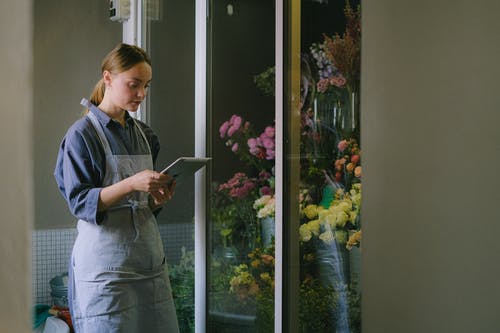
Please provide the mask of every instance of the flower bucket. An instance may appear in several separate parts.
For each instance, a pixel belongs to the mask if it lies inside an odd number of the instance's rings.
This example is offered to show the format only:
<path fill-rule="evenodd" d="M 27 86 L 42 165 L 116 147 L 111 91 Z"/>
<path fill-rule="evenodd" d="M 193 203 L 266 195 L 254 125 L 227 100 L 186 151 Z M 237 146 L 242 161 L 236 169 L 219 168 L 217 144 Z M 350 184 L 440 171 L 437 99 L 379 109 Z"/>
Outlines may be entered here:
<path fill-rule="evenodd" d="M 271 245 L 272 240 L 275 235 L 275 219 L 272 217 L 268 216 L 262 219 L 261 220 L 261 228 L 262 246 L 267 247 Z"/>

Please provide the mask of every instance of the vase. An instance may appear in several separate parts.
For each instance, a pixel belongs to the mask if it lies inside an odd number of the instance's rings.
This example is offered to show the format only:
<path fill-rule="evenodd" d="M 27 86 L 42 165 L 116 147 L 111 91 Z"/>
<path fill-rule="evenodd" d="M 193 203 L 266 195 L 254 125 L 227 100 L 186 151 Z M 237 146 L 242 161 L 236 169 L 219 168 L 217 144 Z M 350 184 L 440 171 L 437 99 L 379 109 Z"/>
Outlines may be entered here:
<path fill-rule="evenodd" d="M 270 246 L 275 235 L 275 221 L 274 217 L 272 217 L 268 216 L 262 219 L 261 220 L 261 234 L 262 244 L 265 248 L 266 247 Z"/>
<path fill-rule="evenodd" d="M 240 261 L 238 250 L 233 246 L 223 246 L 221 250 L 221 255 L 225 262 L 232 264 L 236 264 Z"/>
<path fill-rule="evenodd" d="M 322 241 L 318 241 L 317 250 L 317 262 L 319 271 L 320 281 L 325 288 L 332 288 L 335 292 L 337 299 L 337 307 L 332 315 L 335 319 L 335 326 L 337 332 L 349 333 L 349 313 L 348 288 L 350 276 L 349 261 L 349 253 L 345 246 L 345 237 L 336 237 L 333 241 L 328 243 Z M 337 230 L 336 233 L 345 232 Z"/>
<path fill-rule="evenodd" d="M 345 139 L 350 138 L 359 138 L 359 122 L 360 118 L 359 111 L 359 92 L 346 88 L 346 89 L 341 96 L 335 112 L 336 114 L 336 120 L 335 127 L 338 133 L 338 141 Z"/>

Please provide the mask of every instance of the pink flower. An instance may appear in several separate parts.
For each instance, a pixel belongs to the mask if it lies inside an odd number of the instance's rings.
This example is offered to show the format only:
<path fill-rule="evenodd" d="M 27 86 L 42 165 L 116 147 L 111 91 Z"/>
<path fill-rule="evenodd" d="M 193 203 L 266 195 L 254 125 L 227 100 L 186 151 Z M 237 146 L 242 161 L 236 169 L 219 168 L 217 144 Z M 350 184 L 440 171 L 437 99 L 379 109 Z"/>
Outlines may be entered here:
<path fill-rule="evenodd" d="M 255 138 L 251 138 L 249 139 L 248 139 L 247 143 L 250 149 L 252 149 L 256 147 L 257 145 L 257 139 Z"/>
<path fill-rule="evenodd" d="M 241 187 L 235 187 L 230 190 L 229 195 L 232 197 L 241 198 L 239 199 L 246 197 L 249 193 L 251 190 L 255 188 L 255 184 L 250 181 L 247 180 Z"/>
<path fill-rule="evenodd" d="M 227 134 L 230 138 L 236 131 L 237 133 L 238 128 L 237 128 L 232 125 L 231 125 L 228 130 L 227 133 Z"/>
<path fill-rule="evenodd" d="M 348 146 L 348 144 L 347 140 L 343 140 L 339 142 L 338 147 L 339 151 L 341 151 L 341 152 L 345 150 Z"/>
<path fill-rule="evenodd" d="M 229 137 L 230 137 L 240 129 L 243 120 L 240 116 L 234 115 L 229 119 L 230 126 L 227 133 Z"/>
<path fill-rule="evenodd" d="M 243 119 L 242 118 L 242 117 L 235 115 L 233 115 L 230 119 L 230 123 L 238 129 L 241 125 Z"/>
<path fill-rule="evenodd" d="M 355 164 L 357 164 L 359 162 L 360 158 L 360 156 L 358 155 L 352 155 L 351 158 L 351 162 Z"/>
<path fill-rule="evenodd" d="M 272 193 L 271 188 L 268 186 L 265 186 L 261 187 L 260 191 L 261 195 L 271 195 Z"/>
<path fill-rule="evenodd" d="M 266 148 L 267 149 L 273 149 L 275 145 L 274 140 L 274 139 L 268 137 L 262 136 L 261 137 L 262 146 Z"/>
<path fill-rule="evenodd" d="M 263 151 L 261 142 L 259 138 L 252 138 L 248 139 L 247 143 L 249 147 L 249 150 L 251 154 L 258 157 L 262 159 L 263 157 Z"/>
<path fill-rule="evenodd" d="M 274 149 L 270 149 L 266 150 L 266 159 L 269 160 L 273 160 L 275 157 L 275 153 Z"/>
<path fill-rule="evenodd" d="M 344 164 L 345 166 L 346 160 L 345 158 L 342 158 L 335 161 L 335 170 L 340 171 L 342 171 Z"/>
<path fill-rule="evenodd" d="M 221 139 L 222 138 L 224 138 L 228 129 L 230 124 L 228 123 L 230 122 L 226 121 L 220 126 L 219 131 Z"/>
<path fill-rule="evenodd" d="M 231 149 L 233 152 L 237 152 L 239 147 L 238 143 L 234 143 Z"/>
<path fill-rule="evenodd" d="M 261 171 L 259 174 L 259 178 L 265 180 L 269 179 L 270 177 L 271 179 L 271 174 L 269 172 L 265 171 Z"/>
<path fill-rule="evenodd" d="M 318 92 L 322 93 L 326 91 L 328 89 L 328 85 L 329 85 L 328 79 L 320 79 L 317 83 L 317 88 Z"/>
<path fill-rule="evenodd" d="M 275 134 L 275 128 L 271 126 L 267 126 L 264 131 L 265 135 L 271 138 L 274 138 Z"/>
<path fill-rule="evenodd" d="M 338 87 L 342 87 L 345 85 L 346 81 L 346 80 L 341 74 L 337 74 L 339 75 L 330 78 L 329 80 L 329 84 Z"/>

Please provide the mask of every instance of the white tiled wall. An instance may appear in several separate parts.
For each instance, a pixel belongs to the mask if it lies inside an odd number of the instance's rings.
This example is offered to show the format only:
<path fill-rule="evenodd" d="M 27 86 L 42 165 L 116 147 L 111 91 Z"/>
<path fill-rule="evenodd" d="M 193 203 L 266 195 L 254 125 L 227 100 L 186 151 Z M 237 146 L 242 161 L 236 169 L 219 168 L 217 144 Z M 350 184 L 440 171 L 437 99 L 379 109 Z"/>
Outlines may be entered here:
<path fill-rule="evenodd" d="M 69 229 L 58 229 L 36 230 L 32 231 L 32 290 L 33 304 L 51 304 L 51 300 L 49 282 L 52 278 L 62 273 L 67 272 L 68 265 L 74 241 L 77 235 L 76 227 Z M 194 247 L 194 224 L 180 223 L 182 224 L 165 224 L 159 225 L 160 232 L 163 242 L 168 264 L 176 263 L 180 259 L 182 246 L 191 251 Z"/>

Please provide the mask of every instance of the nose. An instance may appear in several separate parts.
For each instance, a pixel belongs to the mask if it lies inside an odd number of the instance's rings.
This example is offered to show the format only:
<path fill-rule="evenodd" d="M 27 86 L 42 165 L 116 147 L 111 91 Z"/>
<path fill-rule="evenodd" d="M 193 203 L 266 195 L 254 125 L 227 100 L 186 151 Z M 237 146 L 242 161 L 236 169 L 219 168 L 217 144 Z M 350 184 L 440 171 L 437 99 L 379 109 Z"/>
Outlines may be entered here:
<path fill-rule="evenodd" d="M 140 87 L 137 92 L 137 96 L 141 98 L 144 98 L 146 95 L 146 89 L 144 87 Z"/>
<path fill-rule="evenodd" d="M 147 92 L 147 88 L 145 87 L 139 87 L 141 88 L 137 89 L 137 97 L 140 97 L 141 99 L 145 97 L 146 97 Z"/>

